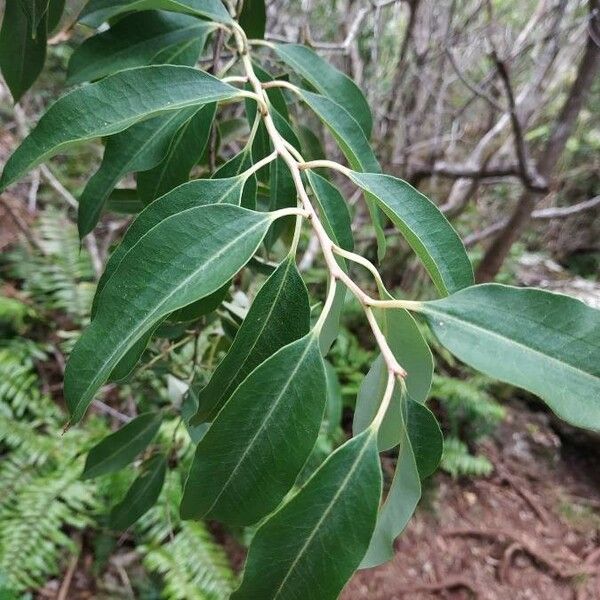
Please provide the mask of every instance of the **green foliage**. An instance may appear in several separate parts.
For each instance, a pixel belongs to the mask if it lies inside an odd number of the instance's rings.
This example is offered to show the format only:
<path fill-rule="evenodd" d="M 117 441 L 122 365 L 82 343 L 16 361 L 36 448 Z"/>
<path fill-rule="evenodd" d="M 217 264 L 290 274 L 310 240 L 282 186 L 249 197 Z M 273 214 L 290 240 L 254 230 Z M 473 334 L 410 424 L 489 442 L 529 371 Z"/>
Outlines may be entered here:
<path fill-rule="evenodd" d="M 492 471 L 493 467 L 489 460 L 483 456 L 473 456 L 464 442 L 454 437 L 447 437 L 444 442 L 444 450 L 441 461 L 441 467 L 450 474 L 455 477 L 460 476 L 480 477 L 489 475 Z"/>
<path fill-rule="evenodd" d="M 80 235 L 92 231 L 118 182 L 128 173 L 137 172 L 135 198 L 147 204 L 115 250 L 98 285 L 90 321 L 72 350 L 66 369 L 64 393 L 72 425 L 79 421 L 106 382 L 124 377 L 126 391 L 144 412 L 165 414 L 163 424 L 147 424 L 143 415 L 96 445 L 88 457 L 86 475 L 114 473 L 145 452 L 143 468 L 112 508 L 112 526 L 132 528 L 147 568 L 160 574 L 169 598 L 219 598 L 231 593 L 234 578 L 202 525 L 179 519 L 209 517 L 232 525 L 260 524 L 251 543 L 243 579 L 233 598 L 335 598 L 358 566 L 376 566 L 392 557 L 394 540 L 405 527 L 421 496 L 421 480 L 435 470 L 442 452 L 441 430 L 425 405 L 432 378 L 432 354 L 409 310 L 420 316 L 444 347 L 475 369 L 538 394 L 562 417 L 577 425 L 600 429 L 599 313 L 572 299 L 537 290 L 520 290 L 494 284 L 474 286 L 471 265 L 460 238 L 435 204 L 402 180 L 383 174 L 369 142 L 373 118 L 361 90 L 343 74 L 304 46 L 249 42 L 244 31 L 263 36 L 265 3 L 251 2 L 236 23 L 219 0 L 90 0 L 80 19 L 93 27 L 110 22 L 75 53 L 70 74 L 79 81 L 100 79 L 75 89 L 56 101 L 6 163 L 0 182 L 2 190 L 42 162 L 81 141 L 107 137 L 103 163 L 82 194 L 79 215 Z M 391 220 L 429 275 L 442 299 L 423 302 L 395 299 L 386 290 L 376 266 L 355 252 L 350 216 L 341 191 L 327 179 L 332 169 L 362 190 L 377 237 L 379 258 L 385 253 L 384 216 Z M 70 481 L 71 469 L 89 444 L 89 426 L 65 434 L 78 443 L 76 455 L 61 447 L 61 474 L 51 475 L 53 447 L 36 446 L 25 429 L 4 427 L 4 444 L 11 448 L 11 465 L 26 448 L 41 479 L 52 477 L 48 532 L 60 526 L 83 527 L 92 504 L 88 483 Z M 358 384 L 357 373 L 348 373 L 340 388 L 323 359 L 338 336 L 347 291 L 355 297 L 378 351 L 357 393 L 352 438 L 333 451 L 344 393 Z M 36 309 L 68 310 L 75 325 L 86 324 L 88 303 L 78 301 L 74 292 L 90 280 L 61 230 L 44 233 L 45 256 L 68 255 L 62 268 L 26 273 L 26 289 Z M 485 393 L 437 379 L 436 395 L 443 396 L 454 430 L 465 419 L 478 431 L 502 414 Z M 326 159 L 306 163 L 299 150 L 307 137 L 297 125 L 297 99 L 323 122 L 353 170 Z M 325 299 L 310 298 L 295 264 L 306 223 L 323 254 L 327 280 Z M 451 436 L 441 460 L 450 473 L 485 473 L 490 464 L 469 454 L 465 443 Z M 217 32 L 233 56 L 215 77 L 193 66 L 207 35 Z M 231 152 L 221 154 L 218 137 L 228 132 L 213 119 L 238 119 L 245 107 L 250 130 L 237 136 Z M 31 387 L 27 373 L 9 363 L 7 393 L 17 412 Z M 382 503 L 379 451 L 397 449 L 396 472 Z M 57 536 L 41 569 L 30 568 L 31 580 L 8 576 L 24 588 L 58 566 L 51 559 L 69 538 Z M 271 274 L 251 305 L 240 295 L 253 271 Z M 376 283 L 373 297 L 351 278 L 351 263 L 366 268 Z M 284 74 L 278 80 L 256 45 L 272 51 Z M 25 316 L 12 306 L 12 328 L 22 327 Z M 43 509 L 26 494 L 21 503 L 30 511 Z M 191 467 L 183 495 L 179 488 L 181 470 Z M 207 177 L 173 188 L 192 172 Z M 369 363 L 373 353 L 356 351 L 356 361 Z M 180 387 L 176 393 L 164 383 L 168 372 Z M 3 34 L 0 55 L 6 73 L 6 38 Z M 39 68 L 39 59 L 27 70 L 27 83 Z M 17 541 L 24 535 L 16 523 L 9 522 Z M 188 47 L 191 26 L 200 43 Z M 153 336 L 166 338 L 147 350 Z M 47 423 L 37 421 L 34 438 Z M 216 370 L 214 357 L 226 352 Z M 150 357 L 136 373 L 134 365 Z"/>

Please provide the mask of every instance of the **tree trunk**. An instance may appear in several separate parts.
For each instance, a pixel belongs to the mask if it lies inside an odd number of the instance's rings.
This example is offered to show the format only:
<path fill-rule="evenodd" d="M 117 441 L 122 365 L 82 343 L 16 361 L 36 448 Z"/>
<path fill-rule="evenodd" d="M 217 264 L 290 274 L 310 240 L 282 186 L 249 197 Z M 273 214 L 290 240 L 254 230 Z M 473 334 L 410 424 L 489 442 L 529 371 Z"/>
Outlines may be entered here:
<path fill-rule="evenodd" d="M 600 0 L 589 0 L 590 18 L 587 40 L 583 57 L 579 65 L 576 78 L 570 90 L 567 98 L 553 126 L 552 132 L 538 163 L 538 172 L 549 181 L 553 171 L 575 127 L 578 116 L 596 76 L 600 70 L 600 48 L 597 41 L 600 37 Z M 521 195 L 516 208 L 505 226 L 488 248 L 477 270 L 476 276 L 477 282 L 488 282 L 493 280 L 500 269 L 514 242 L 518 240 L 521 234 L 529 222 L 537 201 L 541 195 L 530 191 L 526 191 Z"/>

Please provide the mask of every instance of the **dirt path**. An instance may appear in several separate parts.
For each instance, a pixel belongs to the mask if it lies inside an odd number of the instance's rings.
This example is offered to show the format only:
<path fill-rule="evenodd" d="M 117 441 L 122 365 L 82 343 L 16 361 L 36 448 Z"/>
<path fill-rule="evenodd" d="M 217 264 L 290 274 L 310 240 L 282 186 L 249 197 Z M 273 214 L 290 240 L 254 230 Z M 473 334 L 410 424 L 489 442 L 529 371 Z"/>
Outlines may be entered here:
<path fill-rule="evenodd" d="M 533 413 L 521 406 L 509 408 L 509 417 L 496 434 L 481 448 L 496 467 L 491 477 L 474 481 L 454 481 L 443 474 L 437 476 L 436 484 L 430 484 L 416 516 L 398 542 L 395 560 L 378 568 L 359 572 L 348 585 L 343 595 L 342 600 L 464 599 L 507 600 L 537 599 L 550 600 L 600 600 L 600 448 L 574 451 L 557 437 L 549 426 L 545 415 Z"/>

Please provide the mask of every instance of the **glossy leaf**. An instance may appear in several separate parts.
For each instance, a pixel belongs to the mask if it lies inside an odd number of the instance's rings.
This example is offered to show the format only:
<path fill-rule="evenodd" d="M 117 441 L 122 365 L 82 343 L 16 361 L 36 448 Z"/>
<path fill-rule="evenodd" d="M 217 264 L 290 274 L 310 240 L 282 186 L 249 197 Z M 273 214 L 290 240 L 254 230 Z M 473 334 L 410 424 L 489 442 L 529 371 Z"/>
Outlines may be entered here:
<path fill-rule="evenodd" d="M 406 410 L 406 425 L 417 468 L 420 478 L 424 479 L 434 473 L 440 462 L 443 451 L 443 436 L 439 425 L 434 415 L 426 406 L 407 397 L 405 406 Z"/>
<path fill-rule="evenodd" d="M 148 11 L 128 16 L 120 20 L 108 30 L 87 39 L 74 52 L 69 62 L 67 80 L 70 85 L 87 81 L 92 81 L 124 69 L 155 64 L 187 64 L 192 67 L 204 45 L 211 26 L 192 16 L 154 11 Z M 195 57 L 181 51 L 182 44 L 192 44 L 198 50 Z"/>
<path fill-rule="evenodd" d="M 229 351 L 215 370 L 207 386 L 198 393 L 199 408 L 197 415 L 191 421 L 195 424 L 204 421 L 212 420 L 240 383 L 259 365 L 281 348 L 302 337 L 308 332 L 310 308 L 307 290 L 297 270 L 292 256 L 284 260 L 259 290 L 237 334 Z"/>
<path fill-rule="evenodd" d="M 307 46 L 292 44 L 274 44 L 273 47 L 278 56 L 282 60 L 307 81 L 321 94 L 331 99 L 341 106 L 354 117 L 366 138 L 370 137 L 372 128 L 372 118 L 369 106 L 360 88 L 346 75 L 338 70 Z"/>
<path fill-rule="evenodd" d="M 253 163 L 252 155 L 250 147 L 247 147 L 220 167 L 212 176 L 215 179 L 234 177 L 243 173 L 248 169 L 252 167 Z M 257 183 L 255 174 L 252 174 L 246 179 L 241 199 L 241 205 L 246 208 L 255 209 L 256 205 Z"/>
<path fill-rule="evenodd" d="M 4 8 L 4 14 L 0 31 L 0 69 L 16 104 L 31 86 L 37 78 L 44 65 L 46 53 L 47 23 L 47 10 L 43 10 L 39 20 L 27 15 L 23 8 L 23 3 L 13 0 L 6 0 Z"/>
<path fill-rule="evenodd" d="M 315 335 L 308 335 L 280 349 L 252 372 L 239 386 L 218 414 L 207 433 L 198 445 L 186 484 L 181 507 L 182 518 L 214 519 L 233 525 L 248 525 L 254 523 L 277 507 L 292 486 L 311 451 L 319 432 L 326 400 L 326 384 L 324 367 Z"/>
<path fill-rule="evenodd" d="M 101 166 L 90 179 L 85 187 L 79 202 L 78 217 L 79 236 L 82 238 L 95 228 L 107 199 L 117 183 L 127 173 L 151 168 L 159 163 L 167 153 L 172 140 L 178 129 L 193 116 L 196 108 L 189 108 L 181 111 L 171 112 L 136 124 L 124 131 L 108 138 Z"/>
<path fill-rule="evenodd" d="M 0 191 L 38 164 L 78 142 L 118 133 L 140 121 L 167 112 L 227 99 L 235 98 L 238 92 L 235 88 L 197 69 L 191 67 L 166 65 L 143 67 L 122 71 L 95 83 L 78 88 L 57 100 L 47 111 L 34 129 L 8 160 L 0 181 Z M 127 95 L 123 95 L 123 89 L 128 89 Z"/>
<path fill-rule="evenodd" d="M 234 206 L 218 204 L 191 208 L 166 218 L 142 236 L 121 261 L 99 294 L 95 318 L 74 347 L 65 371 L 65 396 L 73 423 L 80 419 L 97 391 L 126 352 L 157 323 L 168 314 L 214 292 L 230 279 L 253 255 L 274 218 L 271 214 L 260 214 Z"/>
<path fill-rule="evenodd" d="M 131 526 L 142 516 L 156 504 L 164 483 L 167 466 L 167 458 L 163 455 L 155 455 L 146 461 L 142 466 L 142 472 L 131 485 L 122 501 L 112 508 L 109 519 L 110 527 L 114 530 L 124 530 Z"/>
<path fill-rule="evenodd" d="M 188 181 L 190 172 L 195 165 L 200 161 L 205 152 L 210 135 L 216 111 L 216 104 L 209 104 L 199 109 L 178 131 L 164 160 L 154 168 L 137 174 L 137 181 L 138 193 L 144 202 L 148 203 L 161 196 L 177 186 Z"/>
<path fill-rule="evenodd" d="M 251 543 L 241 585 L 232 596 L 232 600 L 254 600 L 258 598 L 285 600 L 289 598 L 302 598 L 308 600 L 335 600 L 359 564 L 368 546 L 374 528 L 381 491 L 381 475 L 375 435 L 369 430 L 347 442 L 330 455 L 299 492 L 274 513 L 257 531 Z"/>
<path fill-rule="evenodd" d="M 156 436 L 160 427 L 163 417 L 162 413 L 145 413 L 135 418 L 115 432 L 106 437 L 89 451 L 82 476 L 84 480 L 117 471 L 129 464 L 149 445 Z"/>
<path fill-rule="evenodd" d="M 404 529 L 413 514 L 421 495 L 421 483 L 415 459 L 406 428 L 402 427 L 395 473 L 385 501 L 379 511 L 375 528 L 367 552 L 360 565 L 361 568 L 370 568 L 388 561 L 394 556 L 393 544 L 396 538 Z"/>
<path fill-rule="evenodd" d="M 523 388 L 539 396 L 562 418 L 573 425 L 596 430 L 600 428 L 600 312 L 573 298 L 537 289 L 525 289 L 495 284 L 486 284 L 468 288 L 441 300 L 422 303 L 420 310 L 440 342 L 462 361 L 490 376 Z"/>
<path fill-rule="evenodd" d="M 265 0 L 244 0 L 241 12 L 238 19 L 239 23 L 242 27 L 248 38 L 260 39 L 264 38 L 266 22 L 266 11 Z"/>
<path fill-rule="evenodd" d="M 434 204 L 406 182 L 391 176 L 377 173 L 361 173 L 354 171 L 349 174 L 350 179 L 372 197 L 400 231 L 423 263 L 441 295 L 446 295 L 473 284 L 473 273 L 471 264 L 459 236 L 444 216 Z"/>
<path fill-rule="evenodd" d="M 92 307 L 92 319 L 95 315 L 100 293 L 125 256 L 146 233 L 162 221 L 176 214 L 195 207 L 221 203 L 239 205 L 243 182 L 241 177 L 216 180 L 209 180 L 205 179 L 195 180 L 179 186 L 152 203 L 142 211 L 128 229 L 119 245 L 112 254 L 98 283 L 96 293 Z"/>
<path fill-rule="evenodd" d="M 153 10 L 162 10 L 194 15 L 218 22 L 228 23 L 232 20 L 221 0 L 89 0 L 81 14 L 80 21 L 91 26 L 96 27 L 102 23 L 116 16 L 127 12 Z"/>

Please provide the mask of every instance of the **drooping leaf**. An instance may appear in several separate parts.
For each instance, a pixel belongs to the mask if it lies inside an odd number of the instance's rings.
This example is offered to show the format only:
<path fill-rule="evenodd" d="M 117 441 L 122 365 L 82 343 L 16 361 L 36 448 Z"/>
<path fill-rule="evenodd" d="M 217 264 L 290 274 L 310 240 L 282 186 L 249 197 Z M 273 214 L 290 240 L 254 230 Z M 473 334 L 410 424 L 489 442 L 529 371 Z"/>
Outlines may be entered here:
<path fill-rule="evenodd" d="M 147 11 L 125 17 L 109 29 L 87 39 L 74 52 L 69 62 L 67 81 L 69 85 L 98 79 L 124 69 L 155 64 L 183 64 L 194 65 L 198 55 L 204 46 L 207 36 L 212 29 L 210 25 L 192 16 L 154 11 Z M 198 54 L 194 57 L 180 50 L 182 45 L 192 43 Z"/>
<path fill-rule="evenodd" d="M 233 525 L 248 525 L 256 522 L 275 508 L 289 491 L 311 451 L 319 432 L 326 400 L 326 384 L 324 367 L 315 335 L 308 335 L 280 349 L 252 372 L 239 386 L 218 414 L 207 433 L 198 445 L 186 484 L 181 509 L 182 518 L 205 518 L 214 519 Z"/>
<path fill-rule="evenodd" d="M 356 120 L 365 136 L 370 138 L 372 127 L 372 118 L 369 106 L 363 94 L 356 84 L 346 75 L 338 70 L 307 46 L 292 44 L 274 44 L 273 47 L 278 56 L 297 73 L 308 82 L 321 94 L 341 105 Z"/>
<path fill-rule="evenodd" d="M 420 478 L 424 479 L 434 473 L 440 462 L 443 451 L 443 436 L 439 425 L 434 415 L 426 406 L 407 397 L 406 402 L 406 425 L 417 468 Z"/>
<path fill-rule="evenodd" d="M 242 10 L 239 16 L 238 20 L 248 38 L 261 39 L 264 37 L 266 24 L 266 11 L 265 0 L 245 0 L 242 6 Z"/>
<path fill-rule="evenodd" d="M 197 414 L 192 420 L 193 424 L 213 419 L 241 382 L 259 365 L 281 348 L 302 337 L 308 332 L 310 309 L 307 290 L 297 270 L 292 256 L 282 262 L 261 288 L 255 298 L 237 334 L 229 351 L 215 370 L 207 386 L 198 393 L 199 410 Z"/>
<path fill-rule="evenodd" d="M 327 430 L 330 435 L 337 431 L 341 424 L 343 407 L 342 390 L 336 371 L 332 364 L 328 360 L 324 361 L 325 367 L 327 386 L 327 405 L 326 410 Z"/>
<path fill-rule="evenodd" d="M 596 430 L 600 428 L 600 312 L 571 297 L 536 289 L 522 289 L 496 284 L 484 284 L 465 289 L 441 300 L 422 303 L 420 309 L 439 341 L 459 359 L 490 376 L 523 388 L 539 396 L 562 418 L 573 425 Z"/>
<path fill-rule="evenodd" d="M 154 168 L 137 174 L 137 184 L 139 195 L 146 204 L 161 196 L 177 186 L 187 181 L 191 170 L 204 154 L 209 138 L 216 111 L 216 104 L 210 104 L 200 108 L 188 122 L 183 125 L 177 133 L 167 155 L 163 161 Z"/>
<path fill-rule="evenodd" d="M 159 430 L 163 417 L 162 413 L 149 413 L 141 415 L 132 420 L 117 431 L 107 436 L 89 451 L 82 476 L 85 480 L 105 474 L 117 471 L 128 465 L 152 442 Z"/>
<path fill-rule="evenodd" d="M 98 283 L 92 307 L 92 319 L 95 315 L 100 293 L 123 259 L 144 234 L 162 221 L 171 216 L 194 207 L 220 203 L 239 205 L 241 192 L 243 187 L 243 177 L 215 180 L 200 179 L 183 184 L 156 200 L 143 210 L 129 227 L 120 244 L 112 254 Z"/>
<path fill-rule="evenodd" d="M 354 169 L 366 172 L 377 173 L 381 170 L 380 166 L 363 132 L 354 118 L 340 105 L 324 96 L 301 90 L 300 95 L 305 102 L 317 115 L 327 127 L 336 141 L 350 165 Z M 383 215 L 370 194 L 366 194 L 365 198 L 369 212 L 376 234 L 378 246 L 378 254 L 380 261 L 385 254 L 386 242 L 383 226 Z"/>
<path fill-rule="evenodd" d="M 406 310 L 386 309 L 376 313 L 391 350 L 399 363 L 404 367 L 408 374 L 405 381 L 408 394 L 419 403 L 425 402 L 430 389 L 433 372 L 433 361 L 431 353 L 412 316 Z M 380 354 L 364 378 L 357 396 L 352 429 L 355 434 L 367 428 L 375 416 L 382 400 L 387 384 L 388 375 L 387 368 Z M 401 392 L 396 385 L 388 410 L 379 429 L 378 440 L 380 450 L 387 450 L 399 444 L 401 439 L 403 424 L 402 406 L 403 400 Z"/>
<path fill-rule="evenodd" d="M 117 133 L 142 120 L 167 112 L 227 99 L 235 98 L 238 92 L 235 88 L 197 69 L 191 67 L 166 65 L 143 67 L 125 70 L 95 83 L 78 88 L 63 96 L 50 107 L 33 130 L 8 160 L 0 180 L 0 191 L 44 160 L 78 142 Z"/>
<path fill-rule="evenodd" d="M 230 279 L 253 255 L 275 217 L 269 213 L 257 213 L 231 205 L 216 204 L 191 208 L 166 218 L 142 236 L 125 256 L 106 283 L 98 298 L 95 318 L 74 347 L 65 371 L 65 398 L 74 423 L 80 419 L 97 391 L 120 360 L 135 343 L 166 315 L 214 292 Z"/>
<path fill-rule="evenodd" d="M 95 228 L 107 199 L 117 183 L 127 173 L 151 168 L 159 163 L 167 153 L 173 137 L 181 126 L 193 116 L 196 108 L 188 108 L 180 111 L 171 112 L 137 123 L 125 131 L 108 138 L 101 166 L 90 179 L 85 187 L 79 202 L 78 217 L 79 236 L 82 238 Z"/>
<path fill-rule="evenodd" d="M 167 466 L 167 459 L 165 455 L 158 454 L 147 460 L 142 466 L 142 472 L 131 485 L 123 499 L 112 508 L 109 519 L 110 527 L 114 530 L 124 530 L 131 526 L 143 515 L 156 504 L 164 483 Z"/>
<path fill-rule="evenodd" d="M 310 169 L 307 174 L 309 183 L 313 191 L 319 213 L 323 224 L 329 236 L 341 247 L 349 251 L 353 251 L 354 243 L 351 226 L 351 217 L 347 205 L 338 189 L 326 179 Z"/>
<path fill-rule="evenodd" d="M 334 600 L 359 564 L 368 546 L 374 528 L 381 491 L 381 476 L 375 435 L 369 430 L 347 442 L 330 455 L 300 491 L 263 523 L 252 540 L 241 585 L 232 596 L 232 600 L 253 600 L 267 597 L 271 600 L 286 600 L 290 598 L 303 598 L 307 600 Z"/>
<path fill-rule="evenodd" d="M 128 12 L 154 10 L 162 10 L 194 15 L 222 23 L 230 23 L 232 20 L 221 0 L 89 0 L 81 14 L 80 21 L 93 27 L 97 27 L 104 22 L 118 15 Z"/>
<path fill-rule="evenodd" d="M 23 10 L 23 3 L 13 0 L 8 0 L 4 7 L 4 14 L 0 31 L 0 69 L 13 97 L 15 103 L 19 101 L 23 95 L 31 86 L 37 78 L 44 65 L 46 53 L 47 23 L 47 4 L 39 18 L 28 17 L 27 13 Z"/>
<path fill-rule="evenodd" d="M 394 556 L 393 542 L 403 530 L 413 514 L 421 495 L 421 486 L 419 474 L 412 449 L 405 426 L 402 426 L 396 468 L 390 489 L 377 517 L 377 522 L 367 552 L 360 565 L 361 568 L 370 568 L 388 561 Z"/>
<path fill-rule="evenodd" d="M 473 284 L 473 274 L 472 267 L 464 247 L 457 233 L 436 206 L 423 195 L 407 183 L 394 177 L 378 173 L 361 173 L 354 171 L 349 174 L 350 179 L 372 197 L 400 231 L 423 263 L 440 294 L 446 295 Z"/>
<path fill-rule="evenodd" d="M 135 215 L 141 212 L 145 207 L 145 205 L 139 197 L 137 190 L 128 188 L 114 188 L 105 202 L 105 210 L 119 214 L 131 215 Z"/>

